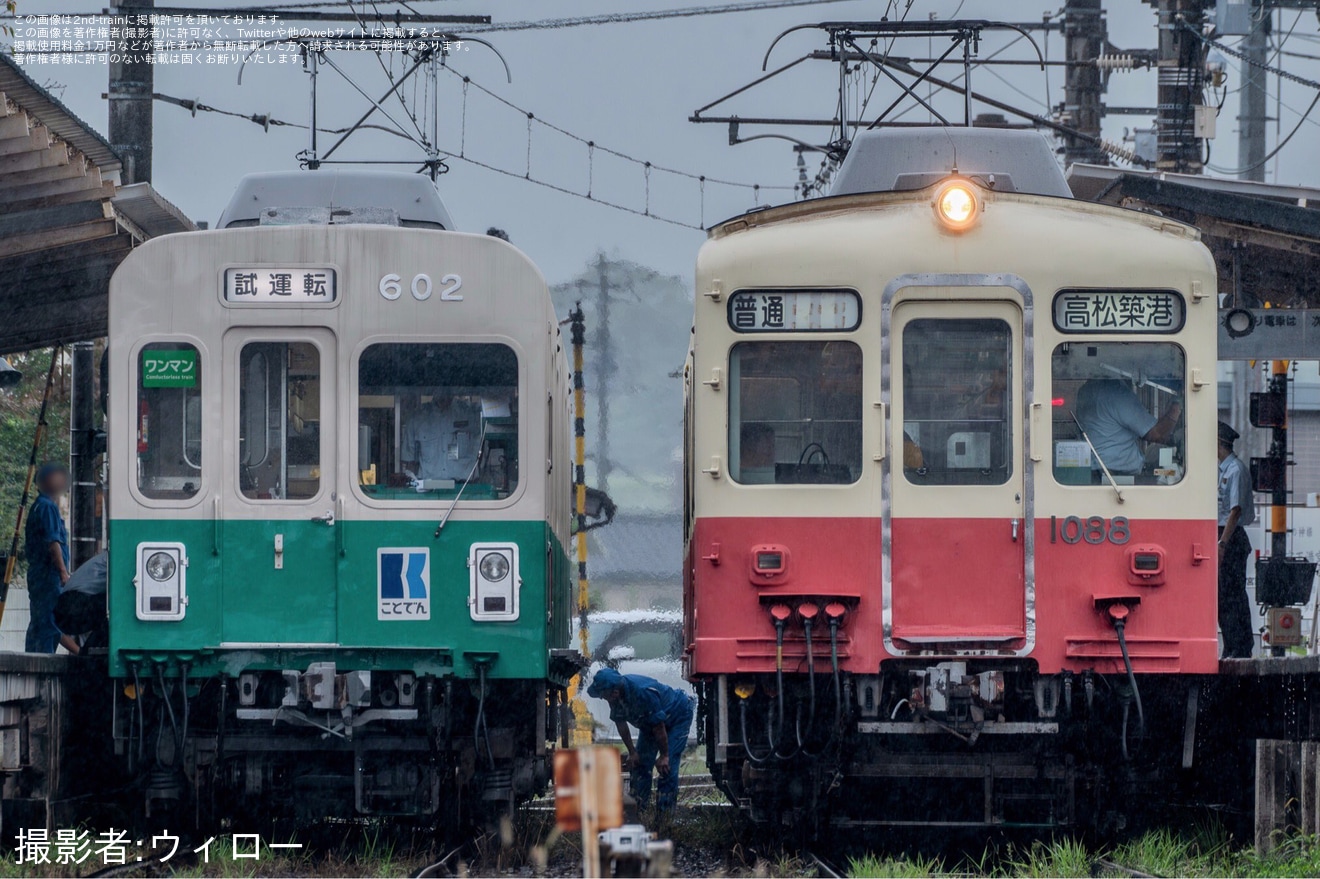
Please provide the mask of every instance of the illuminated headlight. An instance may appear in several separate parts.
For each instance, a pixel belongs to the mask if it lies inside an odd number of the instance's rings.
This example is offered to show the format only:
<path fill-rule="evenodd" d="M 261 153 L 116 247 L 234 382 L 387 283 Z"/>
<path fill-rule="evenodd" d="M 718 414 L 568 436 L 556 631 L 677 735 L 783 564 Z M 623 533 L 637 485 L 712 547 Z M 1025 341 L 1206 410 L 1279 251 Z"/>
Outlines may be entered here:
<path fill-rule="evenodd" d="M 155 552 L 147 560 L 145 567 L 148 576 L 155 581 L 162 582 L 170 580 L 177 571 L 177 563 L 172 556 L 164 552 Z"/>
<path fill-rule="evenodd" d="M 479 562 L 479 570 L 482 577 L 488 581 L 496 582 L 504 580 L 508 574 L 510 566 L 507 558 L 503 553 L 491 552 L 484 555 Z"/>
<path fill-rule="evenodd" d="M 981 208 L 980 199 L 974 186 L 966 181 L 953 180 L 937 190 L 933 204 L 937 217 L 944 226 L 953 231 L 963 231 L 974 225 L 978 218 Z"/>

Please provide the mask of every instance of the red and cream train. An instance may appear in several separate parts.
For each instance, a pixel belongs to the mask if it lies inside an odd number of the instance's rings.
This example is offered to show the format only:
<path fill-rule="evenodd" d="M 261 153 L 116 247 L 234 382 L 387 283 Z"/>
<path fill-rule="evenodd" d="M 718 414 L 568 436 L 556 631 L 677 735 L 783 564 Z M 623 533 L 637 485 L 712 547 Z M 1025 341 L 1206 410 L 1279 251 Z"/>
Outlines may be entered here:
<path fill-rule="evenodd" d="M 1190 754 L 1199 677 L 1216 672 L 1215 440 L 1216 272 L 1196 230 L 1164 217 L 1074 200 L 1047 142 L 1035 132 L 938 128 L 867 132 L 854 143 L 829 197 L 739 215 L 713 228 L 697 262 L 694 332 L 685 376 L 685 669 L 700 694 L 710 767 L 720 787 L 756 820 L 802 824 L 1054 825 L 1099 822 L 1145 785 L 1164 785 Z M 1122 438 L 1115 411 L 1136 406 L 1152 420 L 1179 407 L 1182 415 L 1163 445 Z"/>

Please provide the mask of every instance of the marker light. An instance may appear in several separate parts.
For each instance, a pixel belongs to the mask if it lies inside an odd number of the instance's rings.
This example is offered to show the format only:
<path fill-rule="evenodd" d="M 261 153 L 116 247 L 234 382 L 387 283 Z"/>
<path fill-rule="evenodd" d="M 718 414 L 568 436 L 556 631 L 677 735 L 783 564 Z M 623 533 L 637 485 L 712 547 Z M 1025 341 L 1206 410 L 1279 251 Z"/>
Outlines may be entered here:
<path fill-rule="evenodd" d="M 954 181 L 947 184 L 937 192 L 934 203 L 935 211 L 938 218 L 951 231 L 962 231 L 968 229 L 976 222 L 980 207 L 979 200 L 972 186 L 964 181 Z"/>

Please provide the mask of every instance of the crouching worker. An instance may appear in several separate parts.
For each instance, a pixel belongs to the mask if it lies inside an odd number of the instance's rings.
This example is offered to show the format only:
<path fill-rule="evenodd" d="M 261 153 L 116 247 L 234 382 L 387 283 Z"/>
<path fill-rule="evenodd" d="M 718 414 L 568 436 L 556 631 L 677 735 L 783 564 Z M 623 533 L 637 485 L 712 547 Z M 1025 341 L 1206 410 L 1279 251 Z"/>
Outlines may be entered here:
<path fill-rule="evenodd" d="M 649 808 L 653 767 L 658 775 L 657 809 L 662 812 L 672 811 L 677 803 L 680 764 L 685 750 L 693 718 L 692 700 L 687 694 L 643 675 L 623 674 L 609 668 L 603 668 L 596 673 L 588 690 L 588 695 L 609 701 L 611 714 L 629 754 L 624 766 L 631 771 L 631 792 L 641 810 Z M 635 746 L 629 724 L 639 728 Z"/>

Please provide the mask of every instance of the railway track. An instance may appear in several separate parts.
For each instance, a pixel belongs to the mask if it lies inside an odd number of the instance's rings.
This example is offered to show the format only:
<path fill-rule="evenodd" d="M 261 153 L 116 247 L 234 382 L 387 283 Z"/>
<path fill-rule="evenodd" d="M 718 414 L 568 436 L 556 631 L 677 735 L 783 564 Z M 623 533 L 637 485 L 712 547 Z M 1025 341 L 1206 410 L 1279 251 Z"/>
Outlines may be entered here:
<path fill-rule="evenodd" d="M 1159 879 L 1155 875 L 1122 865 L 1106 859 L 1095 859 L 1092 863 L 1092 876 L 1112 876 L 1129 877 L 1129 879 Z"/>
<path fill-rule="evenodd" d="M 844 879 L 848 874 L 814 852 L 808 851 L 804 853 L 805 857 L 815 865 L 817 871 L 817 875 L 823 879 Z"/>

